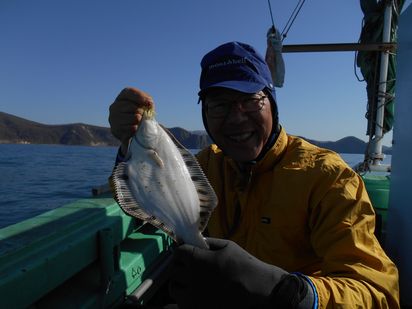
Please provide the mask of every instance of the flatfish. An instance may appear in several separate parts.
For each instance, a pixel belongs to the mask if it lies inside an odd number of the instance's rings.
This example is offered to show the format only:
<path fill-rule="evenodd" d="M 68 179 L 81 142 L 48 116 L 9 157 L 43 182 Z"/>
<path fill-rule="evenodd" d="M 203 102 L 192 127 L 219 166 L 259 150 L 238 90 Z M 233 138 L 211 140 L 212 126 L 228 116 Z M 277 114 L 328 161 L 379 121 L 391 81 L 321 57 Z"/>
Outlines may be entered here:
<path fill-rule="evenodd" d="M 209 248 L 202 234 L 213 210 L 217 204 L 217 198 L 212 188 L 194 156 L 177 141 L 175 137 L 155 120 L 153 111 L 144 111 L 142 120 L 135 134 L 132 138 L 129 147 L 128 156 L 125 162 L 118 163 L 110 177 L 110 183 L 114 193 L 114 197 L 123 211 L 129 215 L 148 222 L 169 234 L 175 241 L 189 244 L 203 248 Z"/>

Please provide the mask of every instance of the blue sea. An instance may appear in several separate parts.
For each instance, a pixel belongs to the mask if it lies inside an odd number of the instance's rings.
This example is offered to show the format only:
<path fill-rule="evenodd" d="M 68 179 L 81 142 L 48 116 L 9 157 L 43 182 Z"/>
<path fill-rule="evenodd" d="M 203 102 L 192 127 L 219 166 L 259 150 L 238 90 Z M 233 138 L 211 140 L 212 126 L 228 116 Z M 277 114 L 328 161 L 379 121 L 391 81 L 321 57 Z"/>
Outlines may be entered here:
<path fill-rule="evenodd" d="M 0 228 L 13 224 L 74 201 L 92 196 L 91 188 L 106 184 L 112 170 L 117 151 L 116 147 L 89 147 L 81 146 L 0 144 Z M 363 154 L 341 154 L 345 161 L 351 166 L 363 161 Z"/>

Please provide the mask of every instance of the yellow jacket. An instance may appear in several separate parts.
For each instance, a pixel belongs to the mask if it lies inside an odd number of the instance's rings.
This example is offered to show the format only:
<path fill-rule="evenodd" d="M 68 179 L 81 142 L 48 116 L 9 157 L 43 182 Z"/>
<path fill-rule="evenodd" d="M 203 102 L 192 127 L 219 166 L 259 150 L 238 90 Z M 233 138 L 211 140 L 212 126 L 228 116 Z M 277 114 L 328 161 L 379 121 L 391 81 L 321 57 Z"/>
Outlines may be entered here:
<path fill-rule="evenodd" d="M 276 143 L 263 159 L 246 171 L 241 172 L 234 162 L 213 145 L 198 154 L 198 160 L 219 198 L 219 203 L 208 224 L 209 236 L 231 239 L 262 261 L 281 267 L 290 272 L 300 272 L 308 276 L 315 285 L 319 300 L 319 308 L 399 308 L 399 293 L 397 268 L 384 252 L 374 234 L 375 224 L 375 214 L 362 180 L 336 153 L 315 146 L 300 138 L 287 135 L 282 128 Z"/>

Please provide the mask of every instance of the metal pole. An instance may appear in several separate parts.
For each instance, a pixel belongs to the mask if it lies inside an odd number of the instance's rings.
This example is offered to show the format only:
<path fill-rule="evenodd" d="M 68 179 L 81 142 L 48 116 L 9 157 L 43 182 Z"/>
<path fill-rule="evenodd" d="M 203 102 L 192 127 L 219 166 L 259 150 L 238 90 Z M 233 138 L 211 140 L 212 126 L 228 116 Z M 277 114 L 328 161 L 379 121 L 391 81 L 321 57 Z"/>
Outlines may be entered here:
<path fill-rule="evenodd" d="M 395 42 L 384 43 L 382 42 L 377 42 L 373 43 L 337 43 L 315 44 L 291 44 L 282 46 L 282 53 L 288 53 L 311 52 L 337 52 L 360 51 L 384 51 L 395 52 L 397 47 Z"/>
<path fill-rule="evenodd" d="M 371 150 L 370 156 L 373 161 L 372 165 L 379 165 L 383 159 L 382 148 L 383 129 L 384 119 L 384 114 L 386 98 L 386 88 L 388 70 L 389 56 L 389 52 L 386 51 L 382 51 L 381 56 L 378 97 L 376 116 L 375 134 L 372 145 Z M 392 9 L 392 1 L 388 1 L 385 9 L 383 30 L 382 41 L 384 43 L 390 42 L 391 38 Z"/>

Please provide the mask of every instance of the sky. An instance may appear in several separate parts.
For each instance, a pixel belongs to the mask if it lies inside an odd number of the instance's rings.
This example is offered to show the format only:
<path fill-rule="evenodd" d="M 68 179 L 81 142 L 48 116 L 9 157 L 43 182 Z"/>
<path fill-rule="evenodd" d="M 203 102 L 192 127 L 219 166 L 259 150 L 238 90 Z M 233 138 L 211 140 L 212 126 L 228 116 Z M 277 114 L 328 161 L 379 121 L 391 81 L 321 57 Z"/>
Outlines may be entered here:
<path fill-rule="evenodd" d="M 180 127 L 190 130 L 203 130 L 200 107 L 197 103 L 198 81 L 200 70 L 200 61 L 204 54 L 222 43 L 233 41 L 249 43 L 264 55 L 266 46 L 266 31 L 272 25 L 267 0 L 71 0 L 0 0 L 0 111 L 46 124 L 84 123 L 108 127 L 108 108 L 123 87 L 133 86 L 151 94 L 155 102 L 158 121 L 167 127 Z M 284 87 L 276 89 L 281 123 L 288 133 L 322 141 L 339 139 L 351 135 L 366 140 L 366 83 L 358 81 L 354 73 L 354 52 L 284 54 L 286 70 Z M 285 39 L 283 44 L 336 43 L 353 43 L 359 40 L 363 15 L 358 0 L 307 0 Z M 275 27 L 283 29 L 298 1 L 271 0 Z M 384 144 L 390 144 L 391 137 L 387 137 Z"/>

